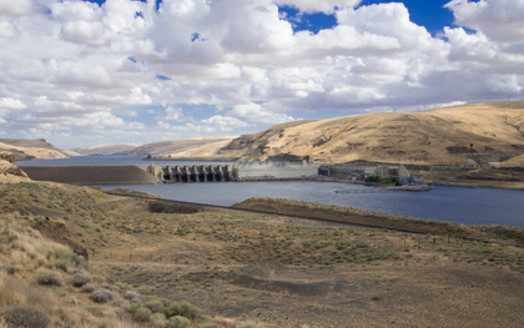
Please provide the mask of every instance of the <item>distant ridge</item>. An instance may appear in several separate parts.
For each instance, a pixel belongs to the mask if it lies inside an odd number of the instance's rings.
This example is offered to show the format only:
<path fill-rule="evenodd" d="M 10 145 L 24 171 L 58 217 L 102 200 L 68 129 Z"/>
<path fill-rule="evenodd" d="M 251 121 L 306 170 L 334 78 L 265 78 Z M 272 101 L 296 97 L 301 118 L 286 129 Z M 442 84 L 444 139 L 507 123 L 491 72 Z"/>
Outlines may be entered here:
<path fill-rule="evenodd" d="M 258 133 L 240 136 L 218 151 L 219 155 L 262 161 L 281 155 L 308 159 L 313 162 L 322 163 L 342 163 L 356 161 L 364 161 L 398 163 L 418 165 L 450 165 L 454 166 L 481 165 L 492 162 L 502 162 L 524 154 L 524 101 L 505 101 L 462 105 L 426 111 L 365 114 L 331 119 L 300 121 L 277 125 Z"/>
<path fill-rule="evenodd" d="M 106 156 L 109 155 L 128 155 L 133 152 L 136 148 L 141 146 L 140 144 L 130 143 L 124 143 L 120 144 L 116 144 L 100 145 L 85 147 L 75 148 L 71 150 L 83 156 L 102 155 Z"/>
<path fill-rule="evenodd" d="M 43 139 L 28 140 L 22 139 L 0 138 L 0 151 L 7 151 L 14 154 L 16 160 L 43 159 L 55 159 L 68 158 L 69 156 L 63 151 L 53 146 Z"/>

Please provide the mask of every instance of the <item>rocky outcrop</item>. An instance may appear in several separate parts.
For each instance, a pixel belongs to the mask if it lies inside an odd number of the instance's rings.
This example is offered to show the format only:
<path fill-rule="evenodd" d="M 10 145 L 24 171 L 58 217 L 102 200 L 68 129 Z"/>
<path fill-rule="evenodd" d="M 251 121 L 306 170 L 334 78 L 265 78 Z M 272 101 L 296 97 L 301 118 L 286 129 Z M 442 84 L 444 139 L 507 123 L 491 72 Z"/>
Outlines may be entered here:
<path fill-rule="evenodd" d="M 14 154 L 7 152 L 0 152 L 0 182 L 14 182 L 22 180 L 29 180 L 25 172 L 17 166 L 15 162 L 15 158 Z"/>

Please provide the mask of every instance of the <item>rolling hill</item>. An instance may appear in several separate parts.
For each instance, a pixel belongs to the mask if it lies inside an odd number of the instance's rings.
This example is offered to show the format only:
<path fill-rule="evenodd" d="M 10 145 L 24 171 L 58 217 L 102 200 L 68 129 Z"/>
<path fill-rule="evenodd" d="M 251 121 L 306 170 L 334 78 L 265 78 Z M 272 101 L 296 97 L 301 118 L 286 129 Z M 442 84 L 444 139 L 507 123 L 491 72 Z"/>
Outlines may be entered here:
<path fill-rule="evenodd" d="M 137 147 L 141 146 L 140 144 L 128 143 L 118 144 L 100 145 L 85 147 L 76 148 L 71 150 L 81 155 L 85 156 L 100 155 L 127 155 L 134 151 Z"/>
<path fill-rule="evenodd" d="M 68 158 L 69 156 L 63 151 L 54 147 L 43 139 L 28 140 L 22 139 L 17 139 L 5 138 L 0 140 L 0 151 L 5 151 L 13 153 L 15 156 L 16 160 L 43 159 L 53 159 Z"/>
<path fill-rule="evenodd" d="M 156 156 L 178 158 L 203 157 L 213 157 L 217 156 L 218 150 L 228 145 L 235 137 L 206 137 L 204 138 L 198 138 L 178 140 L 166 141 L 147 144 L 140 146 L 130 153 L 130 155 L 137 156 L 149 156 L 147 155 Z"/>
<path fill-rule="evenodd" d="M 420 112 L 395 112 L 357 115 L 331 119 L 299 121 L 277 125 L 259 133 L 241 136 L 231 141 L 228 145 L 216 153 L 222 156 L 237 156 L 245 159 L 262 161 L 275 156 L 283 156 L 307 158 L 312 162 L 321 163 L 342 163 L 356 161 L 386 162 L 421 165 L 481 165 L 491 162 L 502 162 L 524 154 L 524 101 L 470 104 Z"/>

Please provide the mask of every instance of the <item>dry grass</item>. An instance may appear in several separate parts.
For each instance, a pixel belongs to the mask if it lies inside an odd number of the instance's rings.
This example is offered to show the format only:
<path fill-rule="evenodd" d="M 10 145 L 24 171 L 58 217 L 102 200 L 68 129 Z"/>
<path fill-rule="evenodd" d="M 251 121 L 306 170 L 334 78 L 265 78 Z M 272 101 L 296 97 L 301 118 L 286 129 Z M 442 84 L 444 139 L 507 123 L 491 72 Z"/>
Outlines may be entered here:
<path fill-rule="evenodd" d="M 13 304 L 41 307 L 59 326 L 84 327 L 161 327 L 167 322 L 160 310 L 160 301 L 166 309 L 169 300 L 186 300 L 202 309 L 189 326 L 195 328 L 205 323 L 216 323 L 225 328 L 232 328 L 241 322 L 254 321 L 262 328 L 283 327 L 343 327 L 349 320 L 363 327 L 388 327 L 393 319 L 401 325 L 419 325 L 458 326 L 466 321 L 481 328 L 503 323 L 506 327 L 517 327 L 511 323 L 524 323 L 524 319 L 518 314 L 524 303 L 522 286 L 523 248 L 502 242 L 520 236 L 519 230 L 490 227 L 480 232 L 497 236 L 497 242 L 484 243 L 436 234 L 415 234 L 372 228 L 360 228 L 275 215 L 202 207 L 189 211 L 179 205 L 153 213 L 149 204 L 160 200 L 142 200 L 106 195 L 96 190 L 48 183 L 22 183 L 13 185 L 0 185 L 0 258 L 0 313 Z M 88 292 L 74 286 L 74 276 L 79 272 L 91 278 L 90 292 L 98 288 L 110 289 L 115 298 L 101 305 L 90 300 Z M 64 282 L 62 286 L 39 286 L 36 277 L 43 272 L 56 272 Z M 148 323 L 133 320 L 133 301 L 152 312 Z M 75 247 L 84 247 L 90 257 L 88 262 L 74 253 Z M 485 299 L 501 305 L 488 313 Z M 339 209 L 319 207 L 325 212 L 349 215 Z M 309 212 L 320 208 L 312 203 L 304 207 Z M 459 227 L 469 233 L 477 233 L 477 228 Z M 281 206 L 280 202 L 268 200 L 267 206 Z M 446 318 L 434 315 L 440 311 L 449 312 Z M 467 304 L 468 311 L 458 311 L 460 304 Z"/>

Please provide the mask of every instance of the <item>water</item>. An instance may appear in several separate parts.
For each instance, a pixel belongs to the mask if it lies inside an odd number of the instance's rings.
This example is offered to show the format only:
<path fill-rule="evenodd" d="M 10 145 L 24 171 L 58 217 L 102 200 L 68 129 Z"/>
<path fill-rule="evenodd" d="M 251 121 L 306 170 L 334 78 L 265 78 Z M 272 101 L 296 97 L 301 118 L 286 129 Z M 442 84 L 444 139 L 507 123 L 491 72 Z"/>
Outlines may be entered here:
<path fill-rule="evenodd" d="M 226 182 L 147 185 L 124 185 L 102 186 L 106 189 L 124 187 L 139 191 L 157 194 L 169 199 L 226 206 L 236 203 L 255 196 L 262 196 L 315 202 L 416 217 L 449 221 L 471 225 L 498 224 L 524 227 L 524 191 L 520 191 L 484 188 L 469 188 L 437 186 L 434 190 L 423 192 L 382 191 L 376 188 L 350 184 L 327 182 L 297 181 L 288 181 L 284 182 Z M 335 193 L 341 189 L 344 193 Z"/>
<path fill-rule="evenodd" d="M 169 199 L 226 206 L 228 206 L 254 196 L 262 196 L 315 202 L 416 217 L 449 221 L 471 225 L 496 224 L 524 227 L 524 191 L 484 188 L 469 188 L 437 186 L 434 190 L 425 192 L 410 192 L 390 191 L 384 192 L 377 188 L 343 183 L 302 181 L 287 181 L 285 182 L 224 182 L 147 185 L 116 185 L 100 186 L 105 189 L 120 187 L 157 194 Z M 147 165 L 151 163 L 136 157 L 114 156 L 76 157 L 66 160 L 30 161 L 19 162 L 19 166 L 68 165 Z M 156 161 L 156 165 L 188 165 L 207 164 L 202 162 Z"/>

